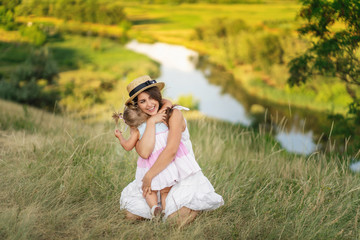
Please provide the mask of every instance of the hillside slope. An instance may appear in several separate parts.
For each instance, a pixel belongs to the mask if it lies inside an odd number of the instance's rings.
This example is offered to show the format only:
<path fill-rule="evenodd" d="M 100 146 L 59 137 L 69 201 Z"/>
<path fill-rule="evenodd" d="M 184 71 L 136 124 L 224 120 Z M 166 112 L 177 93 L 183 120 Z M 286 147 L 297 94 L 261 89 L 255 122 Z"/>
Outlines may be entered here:
<path fill-rule="evenodd" d="M 134 178 L 136 165 L 136 153 L 123 151 L 113 135 L 114 126 L 111 122 L 90 125 L 28 107 L 0 100 L 0 239 L 155 239 L 159 238 L 180 239 L 354 239 L 359 237 L 359 177 L 350 173 L 347 169 L 348 159 L 328 158 L 319 153 L 304 157 L 286 154 L 268 136 L 235 125 L 205 119 L 189 121 L 189 128 L 198 162 L 218 193 L 224 197 L 225 205 L 217 210 L 201 214 L 191 225 L 180 229 L 161 222 L 146 221 L 135 223 L 127 222 L 120 211 L 118 202 L 122 189 Z"/>

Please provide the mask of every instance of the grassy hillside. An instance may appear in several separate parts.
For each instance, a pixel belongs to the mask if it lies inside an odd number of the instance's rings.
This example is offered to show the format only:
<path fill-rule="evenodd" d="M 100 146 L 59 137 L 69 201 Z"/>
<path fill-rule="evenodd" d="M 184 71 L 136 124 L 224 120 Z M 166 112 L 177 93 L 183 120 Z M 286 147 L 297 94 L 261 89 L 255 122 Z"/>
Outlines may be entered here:
<path fill-rule="evenodd" d="M 225 205 L 217 210 L 203 213 L 190 225 L 182 229 L 159 222 L 146 221 L 134 223 L 124 220 L 124 215 L 119 210 L 119 198 L 122 190 L 134 177 L 136 165 L 136 153 L 123 151 L 113 135 L 114 124 L 110 122 L 93 125 L 8 102 L 0 101 L 0 194 L 0 239 L 7 239 L 169 239 L 359 239 L 359 221 L 360 205 L 358 200 L 360 177 L 349 172 L 348 167 L 349 158 L 344 157 L 326 157 L 320 153 L 315 153 L 308 157 L 285 154 L 273 140 L 261 132 L 257 133 L 239 126 L 205 119 L 189 121 L 190 132 L 198 162 L 218 193 L 224 197 Z"/>

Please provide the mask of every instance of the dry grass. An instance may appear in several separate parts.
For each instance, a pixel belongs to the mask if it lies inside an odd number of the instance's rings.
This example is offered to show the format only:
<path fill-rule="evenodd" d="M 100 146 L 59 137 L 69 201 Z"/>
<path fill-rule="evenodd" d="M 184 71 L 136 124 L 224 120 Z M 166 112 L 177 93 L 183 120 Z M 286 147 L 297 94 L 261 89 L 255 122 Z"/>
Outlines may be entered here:
<path fill-rule="evenodd" d="M 108 123 L 89 125 L 30 108 L 23 108 L 16 104 L 0 101 L 1 116 L 0 121 L 0 239 L 194 239 L 357 239 L 359 235 L 359 176 L 349 173 L 347 157 L 327 156 L 320 153 L 315 153 L 308 157 L 286 154 L 269 136 L 236 125 L 205 119 L 188 121 L 195 153 L 204 173 L 213 184 L 217 192 L 224 197 L 225 205 L 217 210 L 203 213 L 190 225 L 181 229 L 167 223 L 146 221 L 133 223 L 125 220 L 119 209 L 118 201 L 122 190 L 134 177 L 136 165 L 136 153 L 123 151 L 113 135 L 114 123 L 109 121 Z"/>

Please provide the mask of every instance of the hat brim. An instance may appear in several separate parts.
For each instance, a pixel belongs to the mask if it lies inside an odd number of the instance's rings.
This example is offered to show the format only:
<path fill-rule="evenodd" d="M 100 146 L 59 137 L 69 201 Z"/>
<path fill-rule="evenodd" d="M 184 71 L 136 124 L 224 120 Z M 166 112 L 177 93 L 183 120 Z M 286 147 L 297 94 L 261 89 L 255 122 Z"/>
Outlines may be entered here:
<path fill-rule="evenodd" d="M 137 96 L 145 90 L 152 87 L 158 87 L 160 91 L 164 88 L 165 84 L 166 83 L 161 82 L 157 82 L 157 83 L 152 84 L 145 87 L 141 89 L 129 98 L 125 103 L 126 106 L 129 103 Z"/>

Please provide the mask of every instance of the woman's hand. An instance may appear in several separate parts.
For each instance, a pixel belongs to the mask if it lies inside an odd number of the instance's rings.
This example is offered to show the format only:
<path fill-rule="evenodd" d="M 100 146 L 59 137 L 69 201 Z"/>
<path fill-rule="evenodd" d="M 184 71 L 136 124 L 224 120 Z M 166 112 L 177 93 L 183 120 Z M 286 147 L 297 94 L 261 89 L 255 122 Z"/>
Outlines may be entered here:
<path fill-rule="evenodd" d="M 151 194 L 152 190 L 151 189 L 151 185 L 152 179 L 147 172 L 144 177 L 142 181 L 143 181 L 142 188 L 144 198 L 147 194 Z"/>
<path fill-rule="evenodd" d="M 158 113 L 150 117 L 147 121 L 151 121 L 155 124 L 158 123 L 167 121 L 166 120 L 166 114 L 164 113 Z"/>

